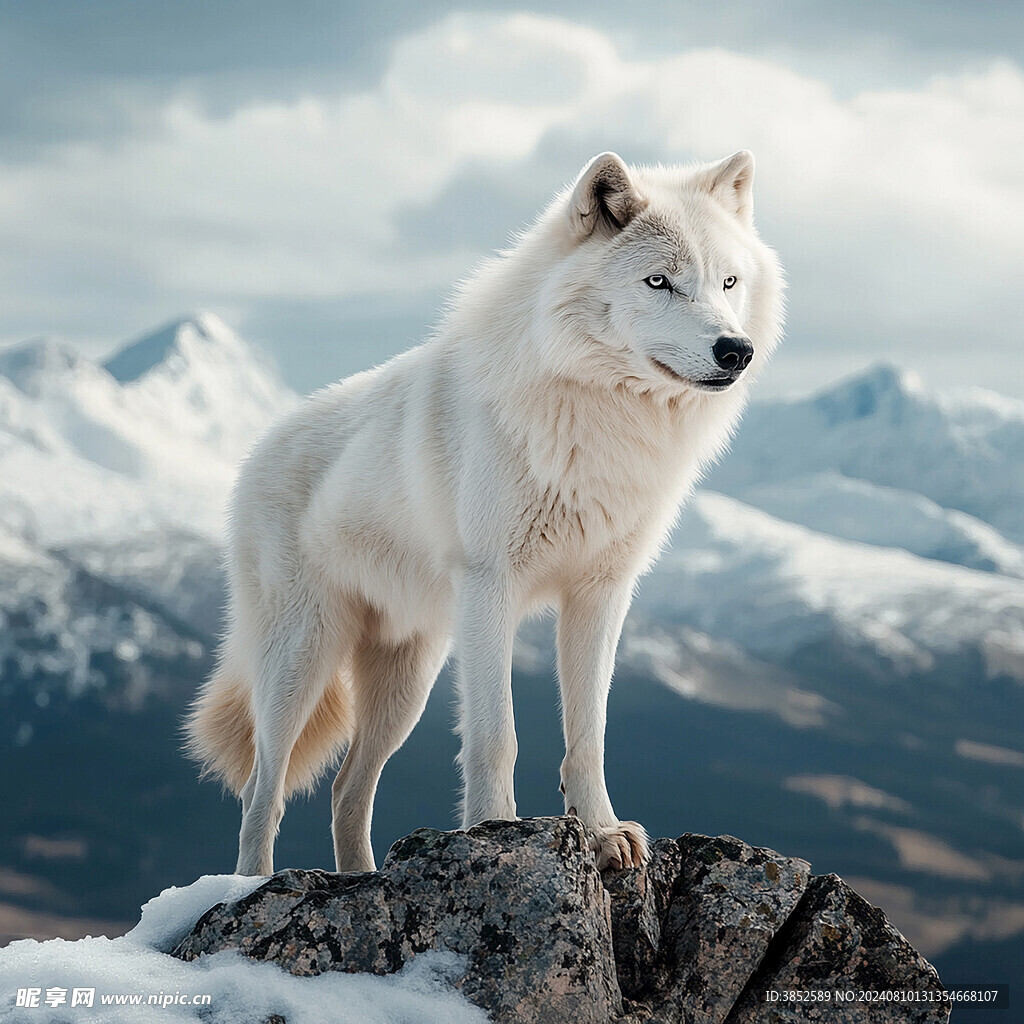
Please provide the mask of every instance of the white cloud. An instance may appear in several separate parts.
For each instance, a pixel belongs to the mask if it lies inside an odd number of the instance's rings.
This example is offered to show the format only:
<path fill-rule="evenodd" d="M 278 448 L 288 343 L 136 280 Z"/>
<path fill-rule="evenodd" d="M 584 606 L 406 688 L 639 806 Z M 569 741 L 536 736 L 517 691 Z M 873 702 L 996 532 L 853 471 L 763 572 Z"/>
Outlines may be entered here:
<path fill-rule="evenodd" d="M 126 309 L 167 300 L 180 305 L 236 305 L 264 297 L 332 297 L 400 286 L 404 292 L 441 287 L 472 258 L 469 252 L 402 253 L 396 225 L 400 211 L 430 203 L 470 167 L 519 178 L 540 199 L 576 172 L 577 165 L 551 167 L 551 141 L 568 140 L 582 163 L 584 144 L 664 160 L 711 159 L 746 146 L 758 155 L 760 223 L 789 266 L 794 328 L 833 350 L 866 334 L 895 345 L 894 356 L 953 346 L 961 332 L 996 333 L 1010 343 L 1024 266 L 1024 75 L 1017 65 L 1001 62 L 933 79 L 917 89 L 874 91 L 840 99 L 828 85 L 769 61 L 721 50 L 690 51 L 659 59 L 627 60 L 605 34 L 563 20 L 521 15 L 456 15 L 398 43 L 382 80 L 367 92 L 309 96 L 298 103 L 243 106 L 227 117 L 213 117 L 185 94 L 152 113 L 150 130 L 112 145 L 76 144 L 50 151 L 36 162 L 0 168 L 0 303 L 10 322 L 47 328 L 51 309 L 94 311 L 98 303 Z"/>

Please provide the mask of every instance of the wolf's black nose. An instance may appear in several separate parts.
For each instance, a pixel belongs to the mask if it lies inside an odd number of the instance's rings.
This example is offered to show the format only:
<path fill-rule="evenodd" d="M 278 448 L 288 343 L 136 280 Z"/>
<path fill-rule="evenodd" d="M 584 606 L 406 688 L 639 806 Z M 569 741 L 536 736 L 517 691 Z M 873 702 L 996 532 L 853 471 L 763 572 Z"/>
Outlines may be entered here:
<path fill-rule="evenodd" d="M 754 351 L 753 345 L 748 338 L 741 336 L 723 336 L 718 338 L 713 347 L 712 352 L 717 363 L 722 369 L 735 373 L 741 372 L 750 364 Z"/>

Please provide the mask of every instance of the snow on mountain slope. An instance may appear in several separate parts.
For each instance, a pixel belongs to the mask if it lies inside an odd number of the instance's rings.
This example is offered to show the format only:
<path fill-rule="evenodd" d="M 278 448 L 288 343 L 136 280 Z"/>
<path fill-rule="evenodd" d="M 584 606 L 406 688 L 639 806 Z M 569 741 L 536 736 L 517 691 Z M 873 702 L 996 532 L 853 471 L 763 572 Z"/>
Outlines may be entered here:
<path fill-rule="evenodd" d="M 19 691 L 34 693 L 41 709 L 55 692 L 75 698 L 87 692 L 103 694 L 106 699 L 135 705 L 152 692 L 189 689 L 196 674 L 204 669 L 206 647 L 219 610 L 211 606 L 220 595 L 216 553 L 200 539 L 160 535 L 149 542 L 157 557 L 155 566 L 136 556 L 141 542 L 128 540 L 123 555 L 139 563 L 122 579 L 107 571 L 101 556 L 98 572 L 71 554 L 58 550 L 48 551 L 0 526 L 0 690 L 5 698 Z M 0 734 L 20 735 L 19 720 L 6 717 Z M 173 566 L 188 559 L 189 579 L 173 576 Z M 172 582 L 175 594 L 164 601 L 160 582 Z M 204 587 L 203 570 L 214 582 Z"/>
<path fill-rule="evenodd" d="M 744 487 L 742 492 L 746 502 L 778 518 L 842 539 L 884 547 L 903 548 L 919 556 L 1024 579 L 1024 549 L 1008 541 L 991 526 L 960 511 L 945 509 L 920 494 L 858 480 L 830 470 L 775 483 Z"/>
<path fill-rule="evenodd" d="M 635 605 L 638 615 L 663 627 L 676 622 L 780 665 L 801 649 L 826 642 L 873 655 L 878 665 L 898 674 L 930 671 L 940 657 L 965 655 L 979 660 L 987 675 L 1006 675 L 1024 681 L 1024 581 L 917 557 L 905 551 L 843 541 L 777 519 L 723 495 L 705 492 L 697 496 L 687 511 L 656 571 L 643 581 Z"/>
<path fill-rule="evenodd" d="M 959 510 L 987 523 L 1015 543 L 1024 543 L 1024 404 L 980 389 L 940 392 L 927 390 L 915 374 L 883 364 L 809 397 L 754 405 L 748 411 L 731 451 L 709 478 L 708 487 L 753 503 L 752 489 L 828 472 L 921 495 L 945 509 Z"/>
<path fill-rule="evenodd" d="M 241 339 L 216 316 L 202 312 L 194 318 L 180 321 L 126 346 L 105 362 L 104 368 L 120 385 L 129 407 L 141 420 L 166 426 L 197 441 L 233 464 L 242 458 L 255 437 L 267 426 L 270 420 L 296 402 L 296 396 L 282 384 L 275 371 L 259 352 Z"/>
<path fill-rule="evenodd" d="M 0 523 L 49 546 L 104 539 L 112 541 L 172 525 L 216 538 L 220 534 L 224 504 L 239 460 L 262 428 L 298 400 L 271 368 L 215 316 L 200 313 L 125 347 L 102 367 L 53 342 L 37 341 L 0 353 Z"/>

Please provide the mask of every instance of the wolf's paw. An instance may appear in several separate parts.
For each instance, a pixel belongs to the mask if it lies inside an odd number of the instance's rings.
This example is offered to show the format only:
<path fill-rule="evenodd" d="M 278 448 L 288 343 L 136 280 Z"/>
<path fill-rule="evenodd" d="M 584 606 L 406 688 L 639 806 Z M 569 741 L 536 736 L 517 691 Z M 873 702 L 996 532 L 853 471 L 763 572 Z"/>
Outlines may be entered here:
<path fill-rule="evenodd" d="M 649 858 L 648 836 L 644 828 L 634 821 L 621 821 L 612 826 L 590 828 L 590 848 L 595 854 L 598 869 L 602 871 L 609 868 L 618 870 L 626 868 L 636 868 L 642 866 Z"/>

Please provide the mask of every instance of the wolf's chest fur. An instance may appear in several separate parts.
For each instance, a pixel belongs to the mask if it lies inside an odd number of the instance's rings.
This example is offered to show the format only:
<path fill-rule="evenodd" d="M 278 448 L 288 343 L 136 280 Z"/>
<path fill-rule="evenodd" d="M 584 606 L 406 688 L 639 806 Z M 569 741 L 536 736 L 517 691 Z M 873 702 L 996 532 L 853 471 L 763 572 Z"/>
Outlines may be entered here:
<path fill-rule="evenodd" d="M 643 558 L 659 545 L 679 506 L 700 470 L 701 450 L 687 439 L 687 409 L 642 404 L 632 395 L 599 402 L 583 402 L 579 394 L 545 400 L 539 397 L 533 406 L 534 419 L 521 425 L 522 511 L 509 547 L 514 563 L 528 573 L 598 572 Z"/>

